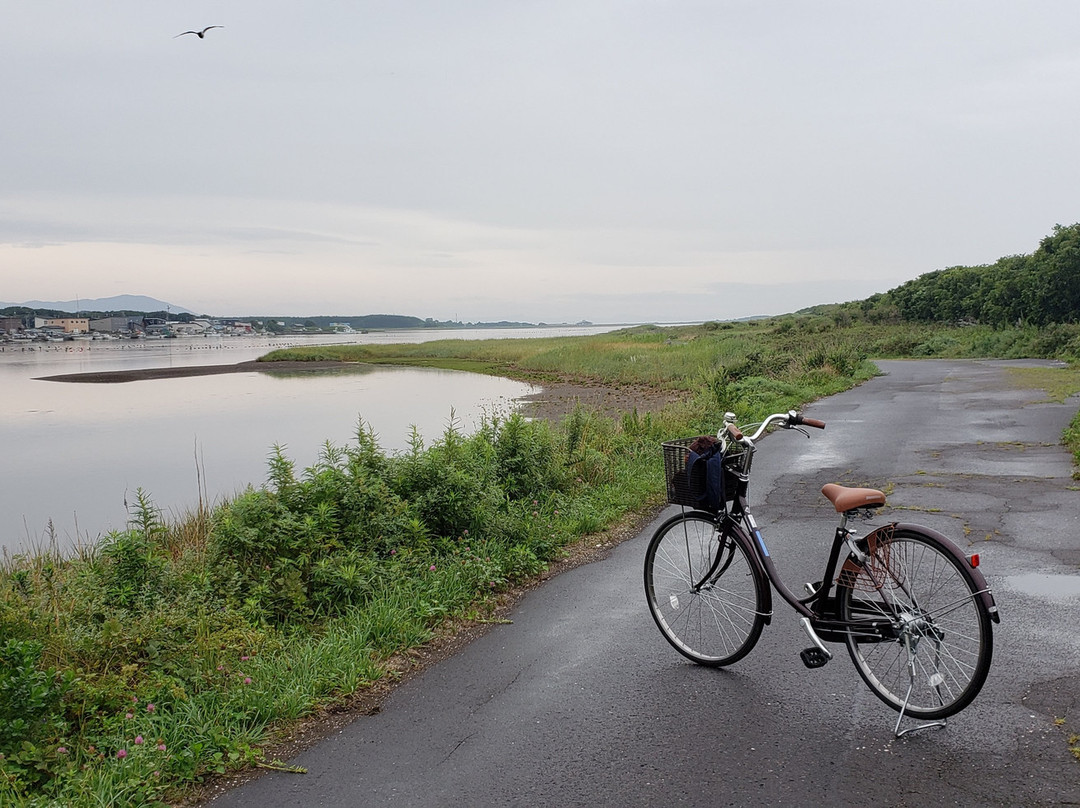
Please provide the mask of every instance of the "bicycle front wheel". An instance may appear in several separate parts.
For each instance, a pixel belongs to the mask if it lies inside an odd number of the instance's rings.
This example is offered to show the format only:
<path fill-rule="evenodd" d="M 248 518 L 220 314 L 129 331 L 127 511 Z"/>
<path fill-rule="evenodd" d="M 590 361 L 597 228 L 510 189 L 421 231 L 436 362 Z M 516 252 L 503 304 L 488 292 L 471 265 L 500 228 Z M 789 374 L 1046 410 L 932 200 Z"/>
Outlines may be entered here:
<path fill-rule="evenodd" d="M 854 622 L 845 641 L 854 664 L 871 691 L 892 708 L 919 719 L 941 719 L 960 711 L 975 698 L 987 677 L 992 657 L 991 618 L 979 597 L 975 580 L 959 556 L 937 538 L 911 529 L 883 529 L 867 535 L 867 559 L 861 566 L 849 558 L 837 582 L 841 618 Z M 879 629 L 858 631 L 859 621 L 890 627 L 883 633 Z"/>
<path fill-rule="evenodd" d="M 722 533 L 710 515 L 693 513 L 674 517 L 663 524 L 654 535 L 647 550 L 644 569 L 645 590 L 650 611 L 662 634 L 675 649 L 694 662 L 709 666 L 729 665 L 744 657 L 759 639 L 764 623 L 765 582 L 757 566 L 751 563 L 748 552 L 739 536 Z"/>

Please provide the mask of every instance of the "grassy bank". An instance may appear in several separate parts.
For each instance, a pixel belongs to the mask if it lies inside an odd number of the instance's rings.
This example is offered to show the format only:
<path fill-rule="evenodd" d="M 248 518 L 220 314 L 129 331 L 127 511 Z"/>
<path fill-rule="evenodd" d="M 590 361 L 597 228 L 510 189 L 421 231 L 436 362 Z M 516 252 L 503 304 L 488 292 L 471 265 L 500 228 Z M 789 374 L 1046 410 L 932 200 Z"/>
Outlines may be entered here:
<path fill-rule="evenodd" d="M 0 804 L 135 805 L 176 798 L 208 774 L 266 762 L 262 748 L 292 722 L 394 674 L 396 656 L 427 641 L 447 621 L 484 619 L 500 594 L 535 576 L 582 539 L 662 500 L 661 440 L 714 431 L 728 409 L 745 422 L 850 387 L 875 373 L 866 356 L 960 349 L 963 339 L 1004 346 L 1003 335 L 852 327 L 820 317 L 668 329 L 640 328 L 596 337 L 337 347 L 288 351 L 285 358 L 338 359 L 461 367 L 520 378 L 654 387 L 681 392 L 681 401 L 656 414 L 628 413 L 614 419 L 579 410 L 555 424 L 514 416 L 487 422 L 473 435 L 464 435 L 452 425 L 430 446 L 414 435 L 409 451 L 389 456 L 362 423 L 348 446 L 325 445 L 317 463 L 300 471 L 278 450 L 271 457 L 268 485 L 166 524 L 147 493 L 140 492 L 132 524 L 71 559 L 46 551 L 6 560 L 0 577 Z M 1009 342 L 1018 351 L 1023 334 Z"/>

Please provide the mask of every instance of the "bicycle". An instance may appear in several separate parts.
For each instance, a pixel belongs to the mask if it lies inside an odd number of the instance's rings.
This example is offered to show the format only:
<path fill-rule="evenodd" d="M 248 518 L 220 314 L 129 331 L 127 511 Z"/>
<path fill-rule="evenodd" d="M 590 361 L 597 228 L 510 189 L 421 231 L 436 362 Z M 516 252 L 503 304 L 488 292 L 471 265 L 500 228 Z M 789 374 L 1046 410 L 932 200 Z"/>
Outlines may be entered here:
<path fill-rule="evenodd" d="M 805 585 L 806 597 L 798 597 L 781 579 L 747 501 L 755 444 L 772 425 L 810 435 L 804 427 L 825 428 L 825 423 L 793 411 L 769 415 L 750 436 L 740 429 L 729 412 L 718 435 L 713 471 L 720 470 L 720 494 L 706 511 L 698 507 L 707 484 L 699 463 L 687 474 L 692 445 L 702 439 L 684 439 L 663 443 L 669 501 L 685 508 L 659 526 L 646 551 L 643 580 L 650 611 L 663 636 L 682 655 L 703 666 L 727 666 L 740 660 L 750 652 L 773 617 L 772 591 L 798 613 L 800 626 L 813 645 L 799 653 L 807 668 L 821 667 L 834 656 L 824 643 L 843 643 L 863 681 L 880 700 L 899 713 L 894 735 L 945 725 L 945 719 L 968 706 L 983 686 L 991 664 L 993 648 L 992 623 L 1001 622 L 996 603 L 979 567 L 979 554 L 967 556 L 941 533 L 922 526 L 892 521 L 861 536 L 849 524 L 856 515 L 869 517 L 887 501 L 882 490 L 827 484 L 821 490 L 840 516 L 821 581 Z M 904 716 L 928 722 L 900 731 Z"/>

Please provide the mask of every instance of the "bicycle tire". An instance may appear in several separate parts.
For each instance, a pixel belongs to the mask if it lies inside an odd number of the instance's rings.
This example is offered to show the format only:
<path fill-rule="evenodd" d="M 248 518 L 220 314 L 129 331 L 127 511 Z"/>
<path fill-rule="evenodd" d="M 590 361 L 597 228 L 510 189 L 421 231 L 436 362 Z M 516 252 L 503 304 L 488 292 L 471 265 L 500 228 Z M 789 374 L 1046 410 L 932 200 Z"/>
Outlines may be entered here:
<path fill-rule="evenodd" d="M 888 638 L 861 633 L 855 628 L 847 630 L 846 646 L 858 672 L 871 691 L 887 705 L 916 719 L 941 719 L 961 711 L 978 695 L 990 670 L 993 648 L 991 617 L 978 594 L 979 588 L 961 553 L 938 538 L 909 528 L 877 530 L 864 540 L 868 560 L 860 565 L 849 559 L 838 579 L 839 616 L 846 621 L 868 620 L 891 625 Z"/>
<path fill-rule="evenodd" d="M 766 582 L 758 566 L 754 564 L 741 536 L 731 533 L 721 534 L 716 520 L 707 513 L 692 512 L 673 517 L 660 526 L 650 541 L 645 557 L 644 580 L 646 595 L 651 614 L 664 637 L 682 655 L 699 664 L 712 667 L 729 665 L 744 657 L 758 641 L 764 624 Z"/>

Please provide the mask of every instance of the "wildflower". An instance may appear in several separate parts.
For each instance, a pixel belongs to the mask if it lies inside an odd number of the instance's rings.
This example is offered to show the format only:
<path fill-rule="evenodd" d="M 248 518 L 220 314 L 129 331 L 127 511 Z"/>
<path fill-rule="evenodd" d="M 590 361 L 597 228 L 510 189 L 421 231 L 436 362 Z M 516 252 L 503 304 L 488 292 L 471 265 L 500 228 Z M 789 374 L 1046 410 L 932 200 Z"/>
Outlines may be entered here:
<path fill-rule="evenodd" d="M 429 571 L 435 571 L 436 569 L 436 565 L 432 564 L 429 568 Z"/>
<path fill-rule="evenodd" d="M 137 704 L 138 703 L 138 699 L 136 696 L 132 696 L 132 702 L 133 704 Z"/>
<path fill-rule="evenodd" d="M 59 746 L 56 751 L 58 755 L 59 754 L 62 755 L 66 755 L 68 752 L 67 748 L 63 746 Z"/>
<path fill-rule="evenodd" d="M 244 683 L 245 685 L 249 685 L 252 683 L 252 679 L 249 677 L 245 677 L 244 679 Z"/>
<path fill-rule="evenodd" d="M 467 529 L 465 530 L 463 530 L 463 535 L 467 536 L 469 532 Z"/>
<path fill-rule="evenodd" d="M 148 703 L 146 707 L 146 711 L 152 714 L 155 710 L 155 705 L 152 703 Z"/>
<path fill-rule="evenodd" d="M 156 770 L 153 773 L 153 777 L 158 778 L 160 777 L 160 771 Z"/>
<path fill-rule="evenodd" d="M 129 712 L 125 715 L 125 719 L 130 720 L 134 718 L 133 713 Z"/>
<path fill-rule="evenodd" d="M 144 739 L 141 735 L 137 735 L 134 740 L 135 745 L 141 745 L 144 743 Z"/>
<path fill-rule="evenodd" d="M 223 664 L 219 664 L 216 669 L 219 671 L 219 672 L 224 670 L 224 666 Z"/>
<path fill-rule="evenodd" d="M 166 750 L 166 745 L 163 743 L 159 743 L 157 746 L 158 751 L 163 752 L 167 751 Z"/>
<path fill-rule="evenodd" d="M 116 754 L 117 758 L 122 760 L 127 757 L 127 753 L 126 749 L 119 749 Z"/>
<path fill-rule="evenodd" d="M 247 655 L 242 655 L 240 658 L 241 661 L 248 661 L 251 657 Z"/>
<path fill-rule="evenodd" d="M 397 554 L 397 550 L 396 549 L 392 549 L 390 553 L 391 555 L 395 555 Z"/>
<path fill-rule="evenodd" d="M 92 745 L 89 745 L 87 752 L 92 755 L 97 753 L 96 747 Z"/>

